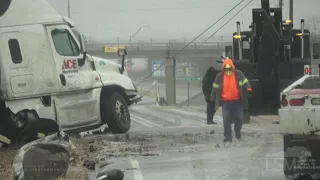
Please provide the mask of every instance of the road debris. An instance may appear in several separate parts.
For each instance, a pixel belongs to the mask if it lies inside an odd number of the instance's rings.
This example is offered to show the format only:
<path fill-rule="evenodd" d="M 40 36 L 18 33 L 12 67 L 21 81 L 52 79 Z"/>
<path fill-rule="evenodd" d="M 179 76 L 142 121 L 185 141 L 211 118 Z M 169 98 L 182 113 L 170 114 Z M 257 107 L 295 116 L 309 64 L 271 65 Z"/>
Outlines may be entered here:
<path fill-rule="evenodd" d="M 96 147 L 94 145 L 90 145 L 89 148 L 89 152 L 93 152 L 96 151 Z"/>
<path fill-rule="evenodd" d="M 29 143 L 20 148 L 18 152 L 13 161 L 14 179 L 46 179 L 62 177 L 67 173 L 70 162 L 70 154 L 72 148 L 70 143 L 69 136 L 63 132 L 59 132 L 59 133 L 48 136 Z"/>
<path fill-rule="evenodd" d="M 84 166 L 90 170 L 95 170 L 96 162 L 96 161 L 90 159 L 86 159 L 83 164 Z"/>
<path fill-rule="evenodd" d="M 124 179 L 124 175 L 123 171 L 122 171 L 118 169 L 114 169 L 110 170 L 107 170 L 99 172 L 99 174 L 97 176 L 97 180 L 122 180 Z"/>
<path fill-rule="evenodd" d="M 279 124 L 281 122 L 278 120 L 273 120 L 272 123 L 275 124 Z"/>

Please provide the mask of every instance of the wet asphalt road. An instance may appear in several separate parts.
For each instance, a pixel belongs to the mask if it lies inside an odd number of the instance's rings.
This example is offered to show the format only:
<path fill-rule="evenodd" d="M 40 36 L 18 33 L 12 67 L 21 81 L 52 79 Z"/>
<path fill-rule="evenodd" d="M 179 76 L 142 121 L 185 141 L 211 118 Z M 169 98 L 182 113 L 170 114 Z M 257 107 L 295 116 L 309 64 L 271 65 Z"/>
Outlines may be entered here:
<path fill-rule="evenodd" d="M 110 159 L 111 164 L 105 167 L 106 169 L 118 168 L 124 171 L 126 180 L 176 180 L 180 179 L 189 180 L 248 180 L 285 180 L 282 170 L 283 156 L 283 147 L 281 135 L 277 134 L 278 126 L 270 123 L 260 124 L 253 123 L 243 126 L 243 140 L 235 140 L 231 143 L 222 143 L 223 137 L 222 119 L 219 113 L 215 116 L 216 125 L 205 125 L 206 119 L 204 113 L 189 109 L 183 109 L 175 107 L 161 107 L 154 105 L 154 99 L 146 97 L 141 105 L 135 105 L 131 107 L 132 127 L 130 131 L 132 135 L 143 136 L 151 133 L 160 132 L 166 135 L 161 138 L 154 135 L 150 143 L 154 145 L 159 152 L 156 156 L 128 155 Z M 91 173 L 91 178 L 94 179 L 95 173 Z M 187 139 L 183 135 L 189 134 Z"/>

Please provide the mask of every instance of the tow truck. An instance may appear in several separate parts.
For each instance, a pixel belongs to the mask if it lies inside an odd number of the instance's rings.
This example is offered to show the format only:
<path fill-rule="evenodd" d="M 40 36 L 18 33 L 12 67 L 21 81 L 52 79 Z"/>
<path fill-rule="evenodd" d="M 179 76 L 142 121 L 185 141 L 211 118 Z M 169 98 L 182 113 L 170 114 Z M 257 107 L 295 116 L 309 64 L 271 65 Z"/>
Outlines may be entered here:
<path fill-rule="evenodd" d="M 320 59 L 316 56 L 312 56 L 312 49 L 309 30 L 305 29 L 305 21 L 301 19 L 301 29 L 293 29 L 293 20 L 283 20 L 282 15 L 282 8 L 270 8 L 269 0 L 261 0 L 261 8 L 252 9 L 252 16 L 253 20 L 250 26 L 251 31 L 241 31 L 240 22 L 237 22 L 237 32 L 233 32 L 233 46 L 229 46 L 225 47 L 226 56 L 233 58 L 236 68 L 242 71 L 249 80 L 253 88 L 252 98 L 249 99 L 249 106 L 247 110 L 250 115 L 269 114 L 277 114 L 280 102 L 279 93 L 286 87 L 304 75 L 304 72 L 311 73 L 311 65 L 315 59 Z M 314 48 L 318 48 L 318 44 L 313 44 Z"/>
<path fill-rule="evenodd" d="M 87 54 L 84 36 L 78 32 L 71 20 L 60 15 L 44 0 L 0 0 L 0 7 L 0 111 L 1 115 L 0 128 L 0 134 L 7 138 L 4 142 L 18 141 L 21 136 L 35 136 L 39 133 L 48 134 L 59 131 L 72 132 L 84 131 L 96 128 L 102 125 L 107 124 L 113 133 L 126 133 L 132 125 L 128 106 L 137 103 L 140 99 L 137 87 L 127 74 L 124 64 L 120 65 L 114 62 Z M 119 53 L 124 61 L 125 51 L 121 49 Z"/>

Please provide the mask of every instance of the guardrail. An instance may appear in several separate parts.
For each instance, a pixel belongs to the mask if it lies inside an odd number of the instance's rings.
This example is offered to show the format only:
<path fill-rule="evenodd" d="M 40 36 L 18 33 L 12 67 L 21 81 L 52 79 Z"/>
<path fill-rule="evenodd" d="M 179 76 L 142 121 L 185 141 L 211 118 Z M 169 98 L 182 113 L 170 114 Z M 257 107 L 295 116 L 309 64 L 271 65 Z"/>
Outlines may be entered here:
<path fill-rule="evenodd" d="M 157 50 L 179 50 L 183 48 L 183 47 L 187 45 L 187 43 L 167 42 L 169 43 L 156 43 L 144 42 L 141 42 L 137 43 L 107 43 L 101 44 L 103 43 L 97 44 L 87 44 L 87 50 L 90 51 L 95 51 L 112 52 L 117 50 L 117 48 L 121 48 L 125 47 L 129 51 L 136 51 Z M 196 42 L 191 44 L 184 50 L 194 50 L 198 49 L 201 50 L 224 49 L 225 46 L 229 46 L 233 44 L 230 42 L 212 42 L 206 43 L 201 46 L 202 43 Z"/>

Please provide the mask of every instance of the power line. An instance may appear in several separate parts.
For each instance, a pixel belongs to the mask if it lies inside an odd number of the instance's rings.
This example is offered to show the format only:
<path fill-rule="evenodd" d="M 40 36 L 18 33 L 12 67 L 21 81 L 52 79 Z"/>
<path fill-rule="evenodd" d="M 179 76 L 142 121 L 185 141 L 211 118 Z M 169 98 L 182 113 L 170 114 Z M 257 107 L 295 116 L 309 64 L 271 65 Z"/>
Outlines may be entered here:
<path fill-rule="evenodd" d="M 216 21 L 201 33 L 186 45 L 179 51 L 178 50 L 178 54 L 177 52 L 173 57 L 174 58 L 178 55 L 183 51 L 191 44 L 197 39 L 210 29 L 215 25 L 222 19 L 226 16 L 232 11 L 236 8 L 243 2 L 245 1 L 243 0 L 242 0 L 231 9 Z M 151 73 L 143 78 L 137 85 L 137 86 L 139 85 L 145 80 L 154 74 L 155 71 L 156 71 L 163 67 L 162 66 L 166 64 L 167 63 L 166 61 L 163 65 L 158 68 L 154 70 L 154 72 Z"/>
<path fill-rule="evenodd" d="M 242 10 L 248 6 L 253 0 L 251 0 L 244 6 L 235 14 L 227 21 L 218 29 L 208 38 L 199 46 L 199 48 L 205 43 L 209 40 L 218 32 L 226 25 L 232 20 L 241 12 L 242 12 Z"/>
<path fill-rule="evenodd" d="M 241 1 L 226 13 L 221 17 L 214 23 L 205 30 L 191 41 L 185 46 L 177 53 L 174 56 L 174 57 L 178 55 L 186 48 L 196 40 L 210 29 L 215 25 L 222 19 L 226 16 L 236 8 L 243 2 L 245 1 L 243 0 Z"/>
<path fill-rule="evenodd" d="M 176 7 L 168 8 L 155 8 L 137 9 L 132 9 L 124 10 L 120 9 L 108 10 L 108 12 L 114 13 L 131 12 L 146 12 L 169 11 L 178 11 L 193 10 L 210 9 L 216 9 L 227 8 L 231 6 L 229 5 L 225 5 L 225 6 L 207 7 L 180 7 L 174 8 Z M 79 13 L 81 13 L 80 11 Z"/>

